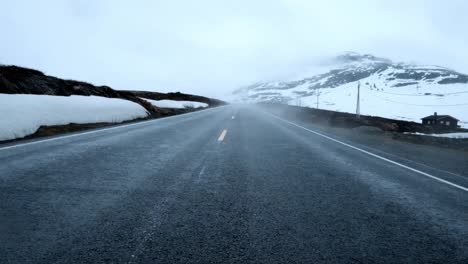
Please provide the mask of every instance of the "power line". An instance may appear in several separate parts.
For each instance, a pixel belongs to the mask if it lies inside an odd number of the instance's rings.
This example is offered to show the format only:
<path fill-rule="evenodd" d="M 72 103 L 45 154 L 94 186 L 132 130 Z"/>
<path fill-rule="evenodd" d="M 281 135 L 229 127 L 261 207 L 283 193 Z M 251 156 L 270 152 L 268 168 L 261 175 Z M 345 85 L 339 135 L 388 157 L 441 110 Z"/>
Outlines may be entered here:
<path fill-rule="evenodd" d="M 406 96 L 429 96 L 433 95 L 438 96 L 452 95 L 457 94 L 461 94 L 468 93 L 468 91 L 455 92 L 449 93 L 440 93 L 434 94 L 436 93 L 424 94 L 406 94 L 396 93 L 381 91 L 379 91 L 379 92 L 387 94 L 395 95 Z"/>
<path fill-rule="evenodd" d="M 427 96 L 429 95 L 421 94 L 404 94 L 396 93 L 381 91 L 379 91 L 379 92 L 392 95 L 407 96 Z M 433 95 L 432 93 L 431 95 Z"/>
<path fill-rule="evenodd" d="M 368 94 L 374 97 L 378 98 L 382 100 L 390 102 L 395 103 L 406 105 L 414 106 L 429 107 L 444 107 L 461 106 L 468 106 L 468 103 L 460 104 L 441 105 L 425 105 L 417 104 L 405 103 L 385 98 L 381 98 L 380 96 L 377 96 L 371 93 Z"/>
<path fill-rule="evenodd" d="M 446 93 L 443 95 L 447 95 L 460 94 L 468 93 L 468 91 L 463 91 L 459 92 Z"/>
<path fill-rule="evenodd" d="M 417 94 L 406 94 L 398 93 L 388 92 L 381 90 L 383 91 L 379 91 L 379 92 L 387 94 L 403 96 L 432 96 L 430 95 L 439 96 L 452 95 L 459 94 L 463 94 L 468 93 L 468 91 L 462 91 L 447 93 L 435 93 Z M 372 87 L 367 87 L 368 89 L 373 91 Z M 377 88 L 375 86 L 373 87 Z M 373 84 L 375 85 L 375 83 Z"/>

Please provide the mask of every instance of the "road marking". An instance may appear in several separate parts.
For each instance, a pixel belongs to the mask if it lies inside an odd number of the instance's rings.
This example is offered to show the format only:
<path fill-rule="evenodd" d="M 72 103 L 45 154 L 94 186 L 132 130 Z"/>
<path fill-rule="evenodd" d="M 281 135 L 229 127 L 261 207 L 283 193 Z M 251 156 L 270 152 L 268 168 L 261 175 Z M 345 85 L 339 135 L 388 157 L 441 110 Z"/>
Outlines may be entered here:
<path fill-rule="evenodd" d="M 3 147 L 0 147 L 0 151 L 15 148 L 31 145 L 48 142 L 69 138 L 80 136 L 108 131 L 129 127 L 141 125 L 154 122 L 159 122 L 170 119 L 186 116 L 203 112 L 208 112 L 224 106 L 219 106 L 221 107 L 216 107 L 198 111 L 182 114 L 161 118 L 150 120 L 133 123 L 124 125 L 118 125 L 106 128 L 103 128 L 86 132 L 79 132 L 75 134 L 59 136 L 47 139 L 40 140 L 12 145 Z"/>
<path fill-rule="evenodd" d="M 302 129 L 314 134 L 322 137 L 334 142 L 345 146 L 373 157 L 387 162 L 414 172 L 424 176 L 440 182 L 451 186 L 464 191 L 468 192 L 468 188 L 465 187 L 438 177 L 408 166 L 373 153 L 360 148 L 354 146 L 331 137 L 315 131 L 299 125 L 284 119 L 272 114 L 268 113 L 273 117 L 284 122 Z"/>
<path fill-rule="evenodd" d="M 203 166 L 199 173 L 197 178 L 196 178 L 195 182 L 198 183 L 202 180 L 201 179 L 205 172 L 206 166 Z"/>
<path fill-rule="evenodd" d="M 199 174 L 199 178 L 200 177 L 204 174 L 206 166 L 203 166 Z"/>
<path fill-rule="evenodd" d="M 219 142 L 223 141 L 227 133 L 227 129 L 224 129 L 220 135 L 218 139 Z"/>

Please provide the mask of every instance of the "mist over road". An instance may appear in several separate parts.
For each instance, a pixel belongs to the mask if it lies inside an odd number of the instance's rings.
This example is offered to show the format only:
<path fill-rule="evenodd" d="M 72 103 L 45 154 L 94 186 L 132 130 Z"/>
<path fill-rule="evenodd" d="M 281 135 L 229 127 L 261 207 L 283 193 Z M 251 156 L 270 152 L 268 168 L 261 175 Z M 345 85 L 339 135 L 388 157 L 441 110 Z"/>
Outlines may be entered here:
<path fill-rule="evenodd" d="M 253 263 L 428 263 L 468 263 L 468 178 L 448 171 L 437 164 L 420 164 L 398 159 L 401 148 L 386 150 L 392 156 L 370 150 L 363 142 L 356 144 L 334 135 L 322 132 L 312 124 L 298 124 L 249 105 L 230 105 L 178 116 L 24 143 L 0 146 L 0 263 Z M 441 152 L 436 155 L 445 164 L 456 161 Z"/>

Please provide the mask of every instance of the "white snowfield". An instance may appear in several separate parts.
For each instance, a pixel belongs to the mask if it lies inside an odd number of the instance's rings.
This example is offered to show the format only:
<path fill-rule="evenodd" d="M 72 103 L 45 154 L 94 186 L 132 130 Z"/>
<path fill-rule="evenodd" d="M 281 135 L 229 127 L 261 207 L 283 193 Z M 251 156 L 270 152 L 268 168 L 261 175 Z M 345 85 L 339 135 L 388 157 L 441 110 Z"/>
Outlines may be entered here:
<path fill-rule="evenodd" d="M 417 133 L 404 133 L 407 134 L 419 135 L 428 136 L 439 137 L 450 138 L 454 138 L 459 139 L 468 138 L 468 133 L 454 133 L 436 134 L 427 134 L 419 133 L 415 132 Z"/>
<path fill-rule="evenodd" d="M 152 100 L 144 98 L 140 98 L 149 102 L 153 105 L 157 107 L 164 108 L 175 108 L 179 109 L 188 108 L 201 108 L 208 107 L 208 104 L 194 101 L 186 101 L 166 100 Z"/>
<path fill-rule="evenodd" d="M 377 116 L 408 121 L 421 122 L 421 118 L 431 115 L 436 112 L 440 115 L 450 115 L 460 120 L 459 123 L 460 127 L 468 128 L 468 85 L 458 84 L 450 84 L 444 85 L 420 83 L 416 85 L 410 85 L 402 87 L 388 87 L 377 78 L 372 76 L 361 81 L 360 96 L 360 108 L 361 114 L 366 115 Z M 297 96 L 297 92 L 304 92 L 308 91 L 308 85 L 300 86 L 291 89 L 279 90 L 275 89 L 267 90 L 263 90 L 262 93 L 279 93 L 283 96 L 296 99 L 289 100 L 287 104 L 314 108 L 318 107 L 322 109 L 342 112 L 355 113 L 356 109 L 357 93 L 358 82 L 352 82 L 333 88 L 324 88 L 318 89 L 319 96 L 313 95 L 302 97 Z M 254 95 L 256 91 L 249 91 L 249 95 Z"/>
<path fill-rule="evenodd" d="M 468 86 L 459 84 L 443 85 L 413 85 L 402 87 L 396 87 L 388 88 L 383 85 L 376 79 L 369 78 L 361 81 L 360 106 L 361 114 L 366 115 L 377 116 L 408 121 L 421 122 L 421 118 L 431 115 L 436 112 L 440 115 L 450 115 L 460 120 L 459 125 L 463 127 L 468 127 Z M 356 109 L 357 87 L 359 83 L 355 82 L 344 85 L 336 88 L 320 89 L 319 102 L 319 108 L 329 110 L 352 113 L 355 113 Z M 316 107 L 317 97 L 313 95 L 290 101 L 289 104 L 300 104 L 304 106 Z"/>
<path fill-rule="evenodd" d="M 0 140 L 9 140 L 24 137 L 35 133 L 40 126 L 64 125 L 72 123 L 80 124 L 91 123 L 102 123 L 100 122 L 114 123 L 146 117 L 150 114 L 141 106 L 128 100 L 108 98 L 95 96 L 59 96 L 37 95 L 9 94 L 0 94 Z"/>

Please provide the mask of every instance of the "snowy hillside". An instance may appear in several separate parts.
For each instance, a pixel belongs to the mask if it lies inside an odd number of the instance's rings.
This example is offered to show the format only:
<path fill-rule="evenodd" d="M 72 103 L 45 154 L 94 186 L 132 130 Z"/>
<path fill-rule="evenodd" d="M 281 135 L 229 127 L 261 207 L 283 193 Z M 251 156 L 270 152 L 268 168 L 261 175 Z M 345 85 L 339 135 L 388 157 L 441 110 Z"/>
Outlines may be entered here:
<path fill-rule="evenodd" d="M 178 109 L 191 108 L 201 108 L 208 107 L 208 104 L 194 101 L 187 101 L 167 100 L 152 100 L 144 98 L 140 98 L 142 99 L 149 102 L 153 105 L 157 107 L 164 108 L 174 108 Z"/>
<path fill-rule="evenodd" d="M 114 123 L 140 118 L 148 116 L 148 112 L 140 105 L 126 100 L 92 96 L 58 96 L 36 95 L 10 94 L 0 94 L 0 112 L 2 115 L 0 119 L 0 140 L 7 140 L 24 137 L 33 134 L 40 126 L 63 125 L 74 123 L 78 124 L 107 122 Z"/>
<path fill-rule="evenodd" d="M 277 102 L 310 107 L 317 107 L 329 110 L 354 113 L 356 109 L 357 86 L 360 82 L 361 96 L 361 114 L 420 122 L 420 118 L 430 115 L 434 112 L 451 115 L 461 120 L 461 127 L 468 127 L 468 75 L 461 74 L 449 69 L 437 66 L 423 66 L 401 63 L 395 63 L 387 59 L 380 58 L 370 55 L 365 55 L 349 52 L 341 55 L 331 60 L 321 74 L 289 81 L 260 82 L 238 90 L 235 93 L 241 101 L 254 102 Z"/>

